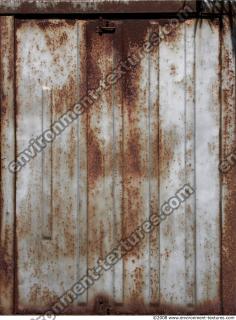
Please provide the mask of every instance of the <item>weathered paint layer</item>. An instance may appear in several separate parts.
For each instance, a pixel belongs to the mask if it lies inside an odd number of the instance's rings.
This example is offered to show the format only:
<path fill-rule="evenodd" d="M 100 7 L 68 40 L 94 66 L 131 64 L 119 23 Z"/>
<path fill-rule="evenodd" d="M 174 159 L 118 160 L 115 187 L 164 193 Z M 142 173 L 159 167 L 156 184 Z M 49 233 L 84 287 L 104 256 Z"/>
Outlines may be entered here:
<path fill-rule="evenodd" d="M 1 89 L 0 106 L 0 116 L 1 162 L 0 185 L 0 271 L 0 314 L 11 314 L 14 309 L 13 305 L 14 301 L 14 238 L 14 206 L 15 200 L 14 189 L 14 176 L 8 170 L 8 164 L 15 156 L 15 144 L 14 111 L 15 113 L 14 104 L 14 21 L 13 17 L 0 17 L 0 85 Z"/>
<path fill-rule="evenodd" d="M 130 62 L 133 66 L 122 79 L 102 92 L 101 96 L 80 119 L 72 124 L 55 140 L 50 149 L 39 155 L 16 175 L 16 220 L 17 254 L 15 313 L 43 313 L 69 288 L 113 248 L 121 238 L 125 238 L 152 213 L 159 213 L 161 205 L 187 182 L 195 189 L 195 194 L 173 214 L 131 251 L 82 296 L 62 313 L 66 314 L 143 314 L 164 313 L 205 314 L 234 313 L 235 272 L 233 266 L 235 261 L 234 242 L 234 210 L 235 176 L 234 171 L 221 177 L 218 169 L 219 161 L 230 152 L 235 140 L 235 89 L 235 64 L 230 36 L 229 21 L 224 21 L 223 35 L 218 20 L 210 23 L 205 20 L 196 26 L 196 20 L 189 20 L 180 24 L 149 53 L 144 54 L 141 60 L 138 55 Z M 96 33 L 97 22 L 69 20 L 40 20 L 18 20 L 16 24 L 16 140 L 18 152 L 24 149 L 31 138 L 40 134 L 42 129 L 58 118 L 89 90 L 96 89 L 100 82 L 120 61 L 137 54 L 139 48 L 153 31 L 162 36 L 166 21 L 114 21 L 116 33 L 100 35 Z M 7 270 L 10 262 L 2 259 L 2 269 Z M 3 114 L 8 110 L 2 96 Z M 5 307 L 8 299 L 2 313 L 8 313 L 12 306 Z M 1 135 L 7 129 L 1 121 Z M 9 72 L 10 85 L 13 79 Z M 11 123 L 10 131 L 15 133 Z"/>

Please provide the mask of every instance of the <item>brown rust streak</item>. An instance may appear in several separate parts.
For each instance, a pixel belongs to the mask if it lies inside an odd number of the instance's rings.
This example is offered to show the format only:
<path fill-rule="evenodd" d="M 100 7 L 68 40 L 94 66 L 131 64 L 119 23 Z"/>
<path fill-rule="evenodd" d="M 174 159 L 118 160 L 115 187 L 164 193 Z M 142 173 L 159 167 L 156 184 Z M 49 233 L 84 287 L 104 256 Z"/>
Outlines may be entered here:
<path fill-rule="evenodd" d="M 15 261 L 14 258 L 14 187 L 14 176 L 8 172 L 7 166 L 7 162 L 10 157 L 14 158 L 14 138 L 11 139 L 15 134 L 9 130 L 14 130 L 13 100 L 14 98 L 14 39 L 13 29 L 14 19 L 11 17 L 1 17 L 0 18 L 0 79 L 1 95 L 0 102 L 1 106 L 0 117 L 0 148 L 1 154 L 0 185 L 0 271 L 0 314 L 11 314 L 13 311 L 13 294 Z M 6 186 L 9 192 L 6 195 Z"/>
<path fill-rule="evenodd" d="M 146 128 L 141 128 L 142 118 L 147 116 L 146 91 L 140 88 L 141 79 L 143 72 L 142 62 L 144 57 L 139 58 L 138 53 L 144 42 L 147 38 L 147 33 L 149 26 L 149 21 L 136 22 L 132 21 L 124 22 L 123 41 L 123 57 L 124 61 L 129 56 L 132 60 L 132 64 L 129 61 L 130 69 L 126 74 L 123 81 L 123 177 L 123 219 L 122 234 L 123 238 L 128 237 L 143 220 L 144 209 L 145 205 L 145 187 L 147 175 L 147 159 L 146 148 L 147 144 L 146 137 Z M 144 294 L 143 294 L 145 287 L 143 282 L 146 267 L 141 267 L 146 248 L 146 240 L 132 249 L 124 258 L 124 297 L 127 303 L 132 300 L 136 300 L 143 305 Z M 132 266 L 129 262 L 133 260 Z M 136 242 L 134 237 L 132 241 Z"/>
<path fill-rule="evenodd" d="M 89 188 L 93 189 L 95 186 L 97 180 L 103 176 L 104 172 L 104 161 L 102 151 L 102 142 L 98 140 L 97 134 L 100 130 L 99 125 L 101 121 L 100 119 L 101 115 L 101 110 L 102 106 L 99 98 L 96 103 L 94 103 L 88 114 L 87 142 L 88 158 L 88 182 Z M 87 43 L 87 63 L 88 67 L 87 74 L 87 81 L 89 90 L 95 89 L 99 87 L 99 83 L 104 79 L 102 74 L 101 67 L 98 63 L 95 63 L 95 58 L 104 56 L 104 50 L 103 46 L 99 40 L 96 36 L 96 23 L 90 23 L 87 27 L 86 37 Z M 91 123 L 91 119 L 94 113 L 98 114 L 97 115 L 97 124 L 94 129 Z"/>
<path fill-rule="evenodd" d="M 125 197 L 128 199 L 128 210 L 124 215 L 124 226 L 123 228 L 124 236 L 128 236 L 133 230 L 134 226 L 138 225 L 139 221 L 137 210 L 141 205 L 140 190 L 137 182 L 133 184 L 134 177 L 140 181 L 145 173 L 145 169 L 143 166 L 141 156 L 141 139 L 142 133 L 138 127 L 140 108 L 143 108 L 138 101 L 141 70 L 140 63 L 136 63 L 138 64 L 130 70 L 123 81 L 124 99 L 124 114 L 125 120 L 124 153 L 123 157 L 124 169 L 123 185 Z M 124 27 L 125 33 L 124 40 L 124 49 L 123 58 L 125 59 L 133 54 L 135 54 L 144 41 L 147 32 L 148 22 L 136 23 L 127 22 Z"/>
<path fill-rule="evenodd" d="M 123 49 L 124 51 L 123 56 L 124 60 L 129 59 L 133 62 L 129 63 L 130 66 L 131 64 L 131 68 L 124 80 L 123 85 L 124 94 L 125 100 L 125 104 L 128 112 L 129 122 L 130 124 L 135 121 L 136 116 L 136 110 L 140 107 L 137 100 L 138 92 L 139 85 L 140 81 L 141 70 L 139 64 L 137 61 L 139 48 L 141 47 L 144 42 L 146 36 L 147 30 L 149 24 L 146 20 L 141 23 L 136 23 L 135 26 L 131 23 L 127 22 L 125 25 L 125 29 L 129 31 L 125 33 L 125 37 L 123 45 Z M 133 67 L 132 64 L 134 64 L 137 62 L 137 65 Z"/>
<path fill-rule="evenodd" d="M 142 176 L 144 173 L 144 171 L 141 164 L 140 154 L 139 153 L 141 149 L 141 146 L 139 142 L 140 138 L 140 133 L 137 131 L 132 131 L 128 140 L 127 144 L 126 159 L 127 159 L 126 166 L 127 170 L 126 173 L 128 171 L 130 175 L 135 176 Z"/>
<path fill-rule="evenodd" d="M 179 138 L 176 134 L 175 128 L 174 127 L 167 131 L 168 130 L 162 130 L 161 121 L 160 122 L 160 130 L 159 137 L 160 141 L 159 144 L 159 154 L 161 155 L 160 166 L 160 175 L 164 180 L 167 175 L 168 177 L 170 164 L 173 159 L 175 147 L 176 149 L 177 147 L 180 142 Z"/>
<path fill-rule="evenodd" d="M 222 233 L 222 258 L 222 296 L 223 310 L 224 314 L 236 314 L 236 270 L 235 266 L 236 262 L 236 184 L 236 169 L 235 164 L 228 173 L 222 174 L 223 196 L 223 203 L 224 221 Z M 222 74 L 225 78 L 223 78 L 224 83 L 222 92 L 223 112 L 222 145 L 223 161 L 227 155 L 235 149 L 236 139 L 235 116 L 235 61 L 232 54 L 224 44 L 224 37 L 228 38 L 228 34 L 230 31 L 229 23 L 226 18 L 222 32 Z M 233 134 L 232 131 L 231 127 L 233 127 Z"/>
<path fill-rule="evenodd" d="M 5 231 L 5 236 L 4 243 L 1 244 L 0 249 L 0 267 L 1 273 L 3 272 L 5 276 L 3 277 L 1 277 L 1 285 L 7 284 L 7 282 L 11 280 L 12 273 L 13 269 L 13 263 L 9 254 L 6 250 L 6 249 L 8 246 L 8 244 L 11 240 L 11 231 L 9 227 L 7 227 Z"/>
<path fill-rule="evenodd" d="M 71 74 L 68 78 L 66 82 L 63 86 L 59 88 L 55 88 L 53 93 L 54 101 L 54 107 L 53 111 L 55 115 L 56 119 L 54 120 L 58 120 L 63 113 L 64 112 L 70 110 L 76 102 L 76 84 L 75 75 Z"/>
<path fill-rule="evenodd" d="M 98 58 L 99 56 L 100 58 L 103 53 L 103 49 L 100 42 L 102 40 L 101 38 L 94 41 L 94 39 L 96 32 L 96 27 L 97 27 L 96 23 L 89 23 L 87 26 L 86 32 L 87 54 L 87 63 L 88 67 L 87 78 L 87 82 L 89 85 L 88 89 L 90 90 L 95 89 L 99 86 L 100 81 L 103 80 L 102 74 L 100 66 L 96 63 L 94 63 L 94 57 Z M 95 104 L 99 106 L 99 103 Z"/>
<path fill-rule="evenodd" d="M 226 180 L 228 185 L 228 193 L 225 201 L 227 201 L 225 206 L 225 210 L 226 214 L 223 228 L 222 241 L 222 257 L 223 279 L 223 299 L 224 309 L 227 314 L 235 314 L 236 288 L 236 273 L 235 269 L 236 257 L 236 238 L 235 234 L 236 224 L 236 205 L 235 201 L 236 197 L 236 168 L 234 167 L 231 172 L 227 174 Z"/>
<path fill-rule="evenodd" d="M 111 188 L 108 188 L 108 181 L 107 177 L 111 177 L 112 173 L 112 129 L 110 122 L 112 118 L 112 90 L 109 86 L 107 90 L 101 89 L 99 98 L 92 105 L 87 115 L 87 158 L 88 200 L 88 249 L 88 266 L 91 267 L 95 259 L 104 257 L 113 240 L 113 229 L 111 213 L 111 200 L 112 202 Z M 112 45 L 114 36 L 106 33 L 103 37 L 96 33 L 97 21 L 88 23 L 86 28 L 87 58 L 87 85 L 89 90 L 95 90 L 99 87 L 100 83 L 112 69 L 112 61 L 113 49 Z M 89 293 L 93 296 L 102 283 L 98 283 L 94 290 Z M 109 130 L 108 136 L 105 135 L 104 127 Z"/>
<path fill-rule="evenodd" d="M 99 142 L 96 137 L 96 136 L 92 130 L 89 130 L 88 135 L 88 177 L 89 187 L 93 187 L 100 176 L 101 177 L 103 174 L 103 159 L 102 152 L 100 148 Z"/>

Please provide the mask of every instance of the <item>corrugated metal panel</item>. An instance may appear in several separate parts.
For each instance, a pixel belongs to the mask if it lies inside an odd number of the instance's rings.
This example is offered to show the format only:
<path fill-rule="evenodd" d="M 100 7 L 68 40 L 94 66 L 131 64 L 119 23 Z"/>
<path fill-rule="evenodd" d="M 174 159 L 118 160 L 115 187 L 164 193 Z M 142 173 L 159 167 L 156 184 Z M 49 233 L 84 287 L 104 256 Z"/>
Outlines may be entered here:
<path fill-rule="evenodd" d="M 222 247 L 221 249 L 222 255 L 221 259 L 222 263 L 222 299 L 223 309 L 226 313 L 235 314 L 236 311 L 234 306 L 236 299 L 236 278 L 234 264 L 235 266 L 236 254 L 236 235 L 235 231 L 236 225 L 235 207 L 236 191 L 236 171 L 235 162 L 230 166 L 231 170 L 222 175 Z M 221 40 L 222 46 L 222 78 L 221 99 L 222 103 L 221 136 L 222 149 L 221 150 L 221 160 L 225 160 L 233 151 L 235 147 L 236 130 L 235 123 L 236 116 L 235 99 L 236 99 L 235 92 L 235 38 L 232 37 L 232 21 L 225 18 L 223 25 L 223 31 Z"/>
<path fill-rule="evenodd" d="M 16 228 L 17 252 L 15 294 L 16 313 L 43 313 L 67 290 L 113 248 L 121 238 L 125 239 L 146 219 L 153 213 L 159 213 L 161 205 L 188 182 L 196 192 L 159 226 L 77 300 L 62 313 L 110 314 L 123 313 L 139 314 L 152 313 L 228 313 L 234 311 L 235 289 L 235 274 L 233 266 L 235 259 L 234 211 L 235 175 L 234 170 L 221 177 L 218 167 L 220 161 L 232 150 L 235 137 L 235 64 L 228 20 L 226 19 L 222 30 L 219 20 L 212 22 L 191 20 L 181 23 L 133 68 L 126 73 L 124 78 L 107 90 L 102 91 L 100 99 L 77 122 L 73 122 L 53 143 L 24 167 L 16 176 Z M 142 21 L 114 21 L 116 33 L 101 36 L 96 33 L 97 21 L 53 20 L 18 20 L 16 26 L 16 139 L 17 153 L 23 151 L 31 139 L 41 134 L 53 121 L 57 120 L 89 90 L 96 89 L 100 82 L 119 62 L 136 53 L 141 44 L 155 31 L 161 36 L 167 22 L 162 20 Z"/>
<path fill-rule="evenodd" d="M 1 156 L 0 192 L 1 193 L 0 202 L 0 208 L 1 212 L 0 221 L 0 297 L 0 312 L 4 314 L 12 313 L 13 307 L 14 270 L 13 241 L 14 243 L 14 209 L 15 203 L 14 180 L 14 176 L 7 169 L 9 159 L 14 159 L 15 150 L 14 117 L 14 17 L 0 17 L 0 70 L 1 74 L 0 81 L 1 92 L 0 105 L 1 107 L 0 118 Z"/>

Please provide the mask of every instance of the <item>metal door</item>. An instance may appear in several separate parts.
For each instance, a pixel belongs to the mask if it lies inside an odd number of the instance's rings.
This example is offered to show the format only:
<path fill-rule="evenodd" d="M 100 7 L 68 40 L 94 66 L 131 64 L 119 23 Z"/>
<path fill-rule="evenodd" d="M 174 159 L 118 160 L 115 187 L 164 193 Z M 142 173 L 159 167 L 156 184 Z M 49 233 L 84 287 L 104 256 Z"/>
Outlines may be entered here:
<path fill-rule="evenodd" d="M 202 21 L 200 26 L 195 19 L 183 21 L 172 25 L 171 33 L 166 31 L 167 20 L 115 20 L 103 25 L 105 33 L 98 34 L 99 21 L 67 19 L 17 19 L 15 26 L 15 111 L 17 167 L 15 185 L 15 257 L 14 300 L 16 313 L 43 313 L 49 311 L 67 314 L 89 314 L 203 313 L 220 313 L 233 310 L 234 295 L 227 299 L 231 289 L 228 271 L 236 257 L 228 255 L 233 238 L 230 227 L 233 216 L 233 203 L 230 199 L 234 191 L 232 176 L 234 169 L 222 175 L 218 165 L 230 151 L 234 141 L 234 98 L 235 64 L 228 20 Z M 103 269 L 103 275 L 88 285 L 88 289 L 75 300 L 70 289 L 84 276 L 89 283 L 89 272 L 119 244 L 121 239 L 127 240 L 138 227 L 153 214 L 159 214 L 162 207 L 173 199 L 186 184 L 194 191 L 173 209 L 167 218 L 138 240 L 131 249 L 108 270 Z M 67 112 L 79 103 L 86 107 L 78 118 Z M 150 38 L 156 35 L 160 38 L 149 49 Z M 41 133 L 45 131 L 44 140 L 40 139 Z"/>

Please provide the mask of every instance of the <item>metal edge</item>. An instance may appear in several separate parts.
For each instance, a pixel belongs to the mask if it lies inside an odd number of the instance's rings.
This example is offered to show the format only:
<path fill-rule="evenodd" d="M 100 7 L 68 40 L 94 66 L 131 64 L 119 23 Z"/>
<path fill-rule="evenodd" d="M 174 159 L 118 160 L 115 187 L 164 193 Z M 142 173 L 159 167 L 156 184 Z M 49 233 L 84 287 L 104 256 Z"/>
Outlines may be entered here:
<path fill-rule="evenodd" d="M 44 0 L 40 1 L 34 0 L 22 0 L 24 1 L 16 0 L 0 0 L 0 14 L 71 14 L 76 14 L 83 13 L 81 14 L 106 13 L 173 13 L 177 13 L 186 5 L 191 6 L 194 12 L 196 9 L 196 1 L 190 0 L 185 1 L 179 0 L 155 1 L 151 0 L 143 1 L 144 0 L 126 1 L 115 0 L 109 1 L 98 0 L 92 1 L 83 1 L 79 0 L 63 1 Z"/>

